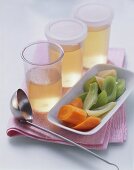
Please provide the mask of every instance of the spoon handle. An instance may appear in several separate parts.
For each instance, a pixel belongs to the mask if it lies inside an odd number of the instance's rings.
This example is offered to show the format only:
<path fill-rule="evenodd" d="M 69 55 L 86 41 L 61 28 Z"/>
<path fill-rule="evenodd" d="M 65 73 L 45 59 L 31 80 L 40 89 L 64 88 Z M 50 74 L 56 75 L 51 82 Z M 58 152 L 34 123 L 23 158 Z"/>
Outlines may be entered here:
<path fill-rule="evenodd" d="M 36 128 L 51 134 L 61 139 L 62 139 L 67 142 L 78 147 L 79 148 L 86 151 L 95 157 L 101 160 L 106 163 L 115 167 L 116 167 L 117 170 L 119 170 L 119 167 L 115 164 L 108 161 L 101 157 L 97 154 L 86 148 L 80 145 L 69 139 L 54 132 L 48 129 L 44 128 L 41 127 L 33 123 L 31 123 L 31 122 L 26 120 L 26 123 Z"/>

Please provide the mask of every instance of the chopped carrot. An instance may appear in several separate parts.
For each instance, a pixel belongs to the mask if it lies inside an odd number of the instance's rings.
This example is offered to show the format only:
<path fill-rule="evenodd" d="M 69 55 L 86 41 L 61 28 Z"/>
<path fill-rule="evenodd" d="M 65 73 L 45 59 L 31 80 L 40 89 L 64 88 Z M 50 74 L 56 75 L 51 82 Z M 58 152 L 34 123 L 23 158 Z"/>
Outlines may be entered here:
<path fill-rule="evenodd" d="M 69 105 L 72 105 L 79 108 L 83 108 L 83 103 L 81 98 L 79 97 L 76 98 L 69 103 Z"/>
<path fill-rule="evenodd" d="M 86 131 L 91 129 L 95 127 L 100 123 L 101 119 L 97 117 L 91 116 L 89 117 L 87 117 L 86 120 L 85 120 L 81 123 L 73 127 L 73 129 L 79 130 L 82 131 Z"/>
<path fill-rule="evenodd" d="M 71 124 L 75 125 L 74 126 L 82 122 L 86 119 L 87 115 L 87 113 L 83 110 L 77 107 L 70 105 L 65 105 L 61 107 L 58 114 L 58 119 L 61 121 Z"/>

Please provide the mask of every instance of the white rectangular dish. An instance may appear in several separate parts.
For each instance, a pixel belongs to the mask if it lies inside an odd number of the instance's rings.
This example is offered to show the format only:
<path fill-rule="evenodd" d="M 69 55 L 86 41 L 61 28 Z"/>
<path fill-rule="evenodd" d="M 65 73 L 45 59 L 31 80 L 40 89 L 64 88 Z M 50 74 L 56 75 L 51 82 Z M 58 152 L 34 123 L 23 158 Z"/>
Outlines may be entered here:
<path fill-rule="evenodd" d="M 114 114 L 118 109 L 121 106 L 132 91 L 134 88 L 133 83 L 134 85 L 134 73 L 123 68 L 117 67 L 113 65 L 105 64 L 98 64 L 91 69 L 86 72 L 83 76 L 76 84 L 76 85 L 71 88 L 56 105 L 52 108 L 48 114 L 48 120 L 55 125 L 59 127 L 75 133 L 83 135 L 91 135 L 95 133 L 101 129 L 106 123 Z M 108 70 L 110 69 L 116 69 L 118 77 L 118 78 L 122 78 L 125 79 L 126 83 L 126 89 L 122 96 L 116 101 L 117 103 L 115 107 L 105 115 L 102 119 L 100 124 L 91 130 L 83 132 L 84 131 L 79 131 L 65 126 L 58 121 L 57 116 L 58 112 L 61 107 L 62 106 L 68 103 L 76 97 L 83 92 L 83 85 L 85 81 L 95 75 L 99 72 L 104 70 Z"/>

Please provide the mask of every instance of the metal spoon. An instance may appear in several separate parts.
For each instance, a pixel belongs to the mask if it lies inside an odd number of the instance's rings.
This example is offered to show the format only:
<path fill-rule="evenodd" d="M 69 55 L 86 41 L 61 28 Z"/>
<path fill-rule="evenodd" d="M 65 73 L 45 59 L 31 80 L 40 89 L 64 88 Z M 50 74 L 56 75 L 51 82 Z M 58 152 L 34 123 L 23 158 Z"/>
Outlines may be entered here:
<path fill-rule="evenodd" d="M 101 157 L 97 154 L 82 146 L 69 139 L 62 136 L 48 129 L 44 128 L 41 127 L 33 123 L 32 122 L 33 118 L 32 113 L 32 109 L 29 101 L 27 96 L 23 90 L 22 89 L 18 89 L 17 92 L 14 93 L 11 99 L 10 108 L 15 118 L 21 123 L 25 123 L 34 127 L 41 130 L 51 134 L 71 144 L 76 146 L 81 149 L 86 151 L 95 157 L 101 160 L 106 163 L 115 167 L 116 167 L 117 170 L 119 170 L 119 167 L 115 164 L 108 161 Z"/>

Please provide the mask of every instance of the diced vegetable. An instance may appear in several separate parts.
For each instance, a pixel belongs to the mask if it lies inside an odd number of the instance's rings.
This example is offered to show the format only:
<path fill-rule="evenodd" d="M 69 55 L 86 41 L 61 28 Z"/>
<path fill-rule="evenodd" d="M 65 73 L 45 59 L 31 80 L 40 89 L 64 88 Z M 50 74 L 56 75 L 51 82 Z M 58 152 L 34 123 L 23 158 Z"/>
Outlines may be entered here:
<path fill-rule="evenodd" d="M 84 110 L 74 106 L 70 105 L 65 105 L 61 107 L 58 114 L 58 119 L 61 121 L 75 125 L 76 125 L 82 122 L 86 119 L 87 115 L 87 114 Z"/>
<path fill-rule="evenodd" d="M 83 103 L 81 98 L 79 97 L 76 98 L 69 103 L 69 105 L 71 105 L 82 109 L 83 107 Z"/>
<path fill-rule="evenodd" d="M 98 96 L 97 103 L 91 108 L 94 109 L 95 109 L 104 105 L 108 103 L 108 98 L 107 93 L 104 89 Z"/>
<path fill-rule="evenodd" d="M 117 82 L 117 89 L 116 98 L 119 98 L 124 92 L 126 88 L 126 84 L 124 79 L 118 79 Z"/>
<path fill-rule="evenodd" d="M 97 84 L 98 83 L 100 89 L 101 91 L 104 83 L 104 78 L 96 76 L 95 75 L 96 79 Z"/>
<path fill-rule="evenodd" d="M 73 129 L 84 131 L 92 129 L 98 125 L 100 123 L 101 119 L 93 116 L 89 116 L 91 117 L 86 118 L 86 120 L 76 126 L 73 127 Z"/>
<path fill-rule="evenodd" d="M 89 115 L 87 116 L 98 116 L 96 117 L 100 116 L 105 113 L 111 110 L 112 108 L 113 110 L 113 108 L 116 104 L 116 102 L 111 102 L 107 104 L 94 110 L 86 110 L 87 114 Z"/>
<path fill-rule="evenodd" d="M 89 90 L 90 84 L 96 82 L 96 79 L 94 75 L 93 77 L 89 79 L 84 83 L 83 88 L 84 92 L 88 92 Z"/>
<path fill-rule="evenodd" d="M 110 69 L 112 70 L 107 70 L 101 71 L 96 75 L 103 78 L 106 78 L 108 76 L 112 76 L 116 78 L 117 77 L 117 73 L 115 69 Z"/>
<path fill-rule="evenodd" d="M 91 84 L 90 84 L 88 93 L 84 101 L 83 108 L 84 110 L 89 109 L 95 104 L 96 104 L 98 96 L 98 86 L 96 82 L 95 82 Z"/>
<path fill-rule="evenodd" d="M 104 83 L 102 89 L 106 91 L 107 93 L 108 98 L 108 102 L 110 102 L 115 101 L 116 97 L 116 90 L 117 92 L 116 82 L 115 78 L 111 76 L 107 76 L 104 81 Z"/>

